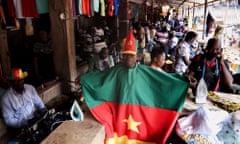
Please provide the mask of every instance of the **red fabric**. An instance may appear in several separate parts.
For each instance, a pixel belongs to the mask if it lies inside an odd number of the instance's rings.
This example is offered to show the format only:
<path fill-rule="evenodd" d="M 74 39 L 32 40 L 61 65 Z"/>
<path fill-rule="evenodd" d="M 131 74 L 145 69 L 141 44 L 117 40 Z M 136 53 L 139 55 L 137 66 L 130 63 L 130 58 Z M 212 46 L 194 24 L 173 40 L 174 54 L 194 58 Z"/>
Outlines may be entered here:
<path fill-rule="evenodd" d="M 90 0 L 82 0 L 82 14 L 84 15 L 91 16 L 91 11 L 90 7 L 91 5 L 90 4 Z"/>
<path fill-rule="evenodd" d="M 113 16 L 114 12 L 114 1 L 112 0 L 108 0 L 108 16 Z"/>
<path fill-rule="evenodd" d="M 24 17 L 28 17 L 39 18 L 39 15 L 37 11 L 36 4 L 35 0 L 22 0 L 22 12 Z"/>
<path fill-rule="evenodd" d="M 7 0 L 7 3 L 9 14 L 11 17 L 16 17 L 16 13 L 14 5 L 13 0 Z"/>
<path fill-rule="evenodd" d="M 171 110 L 163 109 L 156 107 L 148 107 L 139 105 L 129 104 L 120 104 L 108 102 L 105 102 L 91 109 L 91 111 L 94 115 L 97 120 L 105 126 L 106 130 L 106 141 L 114 137 L 114 133 L 117 134 L 118 138 L 125 136 L 129 140 L 133 140 L 147 142 L 153 142 L 159 144 L 165 144 L 167 139 L 172 131 L 179 114 L 178 112 Z M 133 120 L 139 123 L 137 126 L 138 132 L 129 129 L 126 119 L 128 119 L 131 114 Z M 115 143 L 119 143 L 116 140 Z"/>

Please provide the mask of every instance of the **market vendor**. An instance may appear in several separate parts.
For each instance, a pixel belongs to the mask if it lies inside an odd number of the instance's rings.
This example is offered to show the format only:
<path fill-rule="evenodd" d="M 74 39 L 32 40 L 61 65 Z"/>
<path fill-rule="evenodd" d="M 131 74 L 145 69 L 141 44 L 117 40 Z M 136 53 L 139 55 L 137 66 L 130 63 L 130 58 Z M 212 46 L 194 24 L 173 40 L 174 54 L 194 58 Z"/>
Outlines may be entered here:
<path fill-rule="evenodd" d="M 199 55 L 196 55 L 193 59 L 189 67 L 189 71 L 188 76 L 191 86 L 195 89 L 197 85 L 201 78 L 205 78 L 204 79 L 207 85 L 208 90 L 210 91 L 214 91 L 231 92 L 231 87 L 233 82 L 233 78 L 230 72 L 227 64 L 224 60 L 224 58 L 221 51 L 220 42 L 219 40 L 215 38 L 211 38 L 208 42 L 204 53 Z"/>

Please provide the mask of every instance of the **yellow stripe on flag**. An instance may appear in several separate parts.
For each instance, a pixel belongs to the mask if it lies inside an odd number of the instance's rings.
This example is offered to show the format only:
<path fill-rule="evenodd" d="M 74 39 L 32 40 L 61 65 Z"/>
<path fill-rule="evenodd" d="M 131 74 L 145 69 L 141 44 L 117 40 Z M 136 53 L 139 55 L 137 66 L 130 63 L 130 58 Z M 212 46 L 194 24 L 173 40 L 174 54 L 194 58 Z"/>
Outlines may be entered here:
<path fill-rule="evenodd" d="M 146 142 L 138 140 L 128 139 L 129 138 L 125 135 L 120 137 L 118 137 L 117 133 L 114 133 L 114 137 L 112 138 L 107 139 L 105 142 L 105 144 L 155 144 L 157 143 L 150 142 Z"/>

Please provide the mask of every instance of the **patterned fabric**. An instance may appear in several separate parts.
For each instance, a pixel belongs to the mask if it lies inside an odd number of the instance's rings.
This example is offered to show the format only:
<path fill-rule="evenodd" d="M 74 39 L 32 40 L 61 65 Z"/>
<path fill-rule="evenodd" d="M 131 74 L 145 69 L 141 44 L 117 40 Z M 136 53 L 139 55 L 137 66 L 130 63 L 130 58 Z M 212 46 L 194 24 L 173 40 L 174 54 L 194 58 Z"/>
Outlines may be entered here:
<path fill-rule="evenodd" d="M 204 136 L 199 134 L 190 134 L 188 135 L 187 133 L 186 135 L 182 135 L 181 138 L 187 142 L 187 144 L 214 144 L 208 140 L 207 137 Z"/>
<path fill-rule="evenodd" d="M 240 110 L 240 104 L 236 103 L 232 101 L 228 101 L 220 97 L 215 93 L 211 91 L 209 91 L 208 95 L 208 99 L 216 106 L 221 108 L 229 112 L 234 112 L 238 110 Z"/>
<path fill-rule="evenodd" d="M 216 107 L 212 106 L 206 106 L 206 105 L 197 109 L 196 111 L 189 115 L 181 118 L 177 121 L 176 131 L 178 136 L 182 138 L 183 140 L 189 144 L 222 144 L 220 140 L 218 139 L 217 134 L 221 131 L 223 127 L 222 122 L 223 122 L 229 118 L 229 113 Z"/>
<path fill-rule="evenodd" d="M 224 144 L 239 144 L 240 142 L 240 138 L 238 134 L 237 136 L 237 134 L 232 127 L 232 123 L 230 122 L 224 122 L 223 129 L 217 134 L 217 138 L 218 137 L 220 141 L 224 142 Z M 237 125 L 239 125 L 238 127 L 240 128 L 240 123 Z M 239 132 L 239 129 L 238 130 Z"/>

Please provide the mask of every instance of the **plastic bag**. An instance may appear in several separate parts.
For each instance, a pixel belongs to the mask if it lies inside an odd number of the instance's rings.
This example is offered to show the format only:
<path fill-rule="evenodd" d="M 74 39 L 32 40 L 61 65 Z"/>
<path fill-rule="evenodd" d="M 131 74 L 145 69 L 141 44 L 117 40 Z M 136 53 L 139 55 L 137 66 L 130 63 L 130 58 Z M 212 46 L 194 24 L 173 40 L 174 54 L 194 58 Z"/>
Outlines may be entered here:
<path fill-rule="evenodd" d="M 201 78 L 197 87 L 195 101 L 195 103 L 206 103 L 208 92 L 207 86 L 205 80 L 202 78 Z"/>

